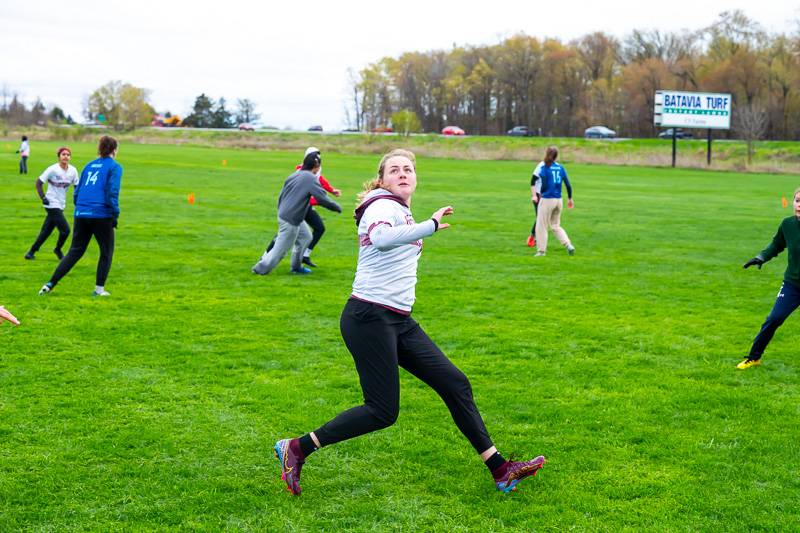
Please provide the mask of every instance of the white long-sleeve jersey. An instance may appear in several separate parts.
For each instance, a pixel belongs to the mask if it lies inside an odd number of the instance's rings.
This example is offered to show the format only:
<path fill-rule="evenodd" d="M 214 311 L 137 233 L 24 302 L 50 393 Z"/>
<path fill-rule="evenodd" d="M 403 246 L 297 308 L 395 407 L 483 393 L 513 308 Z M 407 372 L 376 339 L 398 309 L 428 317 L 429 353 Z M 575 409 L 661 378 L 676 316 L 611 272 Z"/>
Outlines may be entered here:
<path fill-rule="evenodd" d="M 419 224 L 415 223 L 410 209 L 384 189 L 376 189 L 368 194 L 363 204 L 368 204 L 361 216 L 358 226 L 358 235 L 360 244 L 357 268 L 352 294 L 356 298 L 381 305 L 406 314 L 410 313 L 415 300 L 415 287 L 417 280 L 417 267 L 423 244 L 422 238 L 432 235 L 436 230 L 435 222 L 429 219 Z"/>

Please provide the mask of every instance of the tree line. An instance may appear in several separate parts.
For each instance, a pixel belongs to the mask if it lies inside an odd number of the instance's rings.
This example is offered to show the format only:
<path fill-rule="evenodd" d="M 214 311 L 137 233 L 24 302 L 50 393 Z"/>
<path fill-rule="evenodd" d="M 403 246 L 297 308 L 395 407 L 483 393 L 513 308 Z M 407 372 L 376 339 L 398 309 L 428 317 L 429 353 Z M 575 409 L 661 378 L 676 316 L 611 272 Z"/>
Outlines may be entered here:
<path fill-rule="evenodd" d="M 94 119 L 102 116 L 102 121 L 117 130 L 128 130 L 143 126 L 150 125 L 156 113 L 149 101 L 149 91 L 118 81 L 112 81 L 92 92 L 89 98 L 86 112 L 87 118 Z M 237 107 L 235 111 L 228 110 L 226 98 L 222 97 L 216 101 L 204 93 L 197 96 L 190 112 L 182 121 L 182 125 L 190 127 L 219 128 L 232 128 L 242 123 L 250 123 L 257 120 L 260 116 L 256 111 L 256 104 L 248 99 L 237 99 Z M 164 117 L 172 117 L 171 113 L 167 111 Z"/>
<path fill-rule="evenodd" d="M 396 58 L 385 57 L 356 72 L 350 71 L 350 87 L 345 112 L 351 128 L 370 131 L 388 125 L 393 114 L 403 111 L 416 115 L 422 131 L 440 131 L 445 125 L 458 125 L 471 134 L 501 134 L 515 125 L 525 125 L 546 135 L 565 136 L 581 135 L 587 126 L 605 125 L 628 137 L 648 137 L 658 132 L 653 123 L 654 96 L 657 89 L 731 93 L 733 98 L 732 126 L 743 135 L 765 136 L 771 139 L 800 139 L 800 25 L 793 35 L 769 34 L 740 11 L 723 12 L 712 26 L 695 31 L 663 32 L 656 30 L 635 30 L 621 40 L 605 32 L 595 32 L 565 44 L 557 39 L 518 34 L 492 46 L 460 46 L 448 51 L 408 52 Z"/>
<path fill-rule="evenodd" d="M 109 82 L 93 91 L 87 99 L 84 114 L 86 118 L 122 131 L 150 125 L 157 113 L 150 101 L 150 91 L 117 80 Z M 232 128 L 242 123 L 252 123 L 260 118 L 260 114 L 256 112 L 256 104 L 248 99 L 236 99 L 236 109 L 228 110 L 225 97 L 216 101 L 202 92 L 196 99 L 189 115 L 184 118 L 183 125 L 191 127 Z M 0 95 L 2 102 L 0 109 L 0 123 L 16 126 L 46 125 L 50 123 L 63 124 L 75 124 L 73 118 L 65 114 L 59 106 L 55 105 L 48 109 L 38 97 L 29 109 L 16 93 L 12 93 L 4 86 Z M 165 116 L 170 117 L 171 113 L 166 111 Z"/>
<path fill-rule="evenodd" d="M 52 106 L 49 110 L 39 97 L 28 109 L 17 93 L 10 93 L 8 88 L 5 85 L 2 89 L 2 105 L 0 105 L 0 123 L 16 126 L 45 125 L 51 122 L 72 124 L 74 121 L 71 116 L 66 115 L 62 109 L 57 106 Z"/>

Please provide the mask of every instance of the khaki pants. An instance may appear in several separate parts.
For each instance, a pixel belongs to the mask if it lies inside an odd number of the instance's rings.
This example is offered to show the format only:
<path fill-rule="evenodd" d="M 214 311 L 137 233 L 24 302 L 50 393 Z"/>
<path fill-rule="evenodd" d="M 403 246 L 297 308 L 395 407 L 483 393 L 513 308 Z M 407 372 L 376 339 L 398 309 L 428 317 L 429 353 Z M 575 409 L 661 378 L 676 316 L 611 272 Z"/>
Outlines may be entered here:
<path fill-rule="evenodd" d="M 538 210 L 536 226 L 536 242 L 538 251 L 543 253 L 547 251 L 548 235 L 548 230 L 552 230 L 559 242 L 567 248 L 571 245 L 569 238 L 564 230 L 560 225 L 560 219 L 563 208 L 563 203 L 562 199 L 548 198 L 541 198 L 538 204 Z"/>

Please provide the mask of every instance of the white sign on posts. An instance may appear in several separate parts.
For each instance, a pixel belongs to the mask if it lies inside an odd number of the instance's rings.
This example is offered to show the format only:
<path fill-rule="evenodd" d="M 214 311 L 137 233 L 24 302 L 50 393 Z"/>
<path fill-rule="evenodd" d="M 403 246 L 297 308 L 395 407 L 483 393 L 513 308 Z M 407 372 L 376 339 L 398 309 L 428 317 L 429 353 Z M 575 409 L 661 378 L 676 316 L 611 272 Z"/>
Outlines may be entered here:
<path fill-rule="evenodd" d="M 655 93 L 654 124 L 663 127 L 697 128 L 708 129 L 730 129 L 731 107 L 731 95 L 722 93 L 703 93 L 661 90 Z"/>

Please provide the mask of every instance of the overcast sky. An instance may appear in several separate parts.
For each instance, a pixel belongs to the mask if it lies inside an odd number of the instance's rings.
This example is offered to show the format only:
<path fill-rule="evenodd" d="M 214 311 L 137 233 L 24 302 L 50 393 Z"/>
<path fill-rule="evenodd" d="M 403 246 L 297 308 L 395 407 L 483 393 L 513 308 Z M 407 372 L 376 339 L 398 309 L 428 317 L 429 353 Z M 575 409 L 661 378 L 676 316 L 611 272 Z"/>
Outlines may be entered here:
<path fill-rule="evenodd" d="M 0 84 L 30 103 L 39 95 L 48 106 L 56 103 L 80 122 L 87 94 L 114 78 L 150 90 L 155 109 L 185 116 L 201 91 L 215 99 L 225 96 L 231 109 L 238 97 L 256 101 L 262 124 L 303 129 L 318 123 L 328 130 L 345 128 L 344 103 L 347 91 L 347 68 L 357 70 L 385 56 L 396 56 L 406 51 L 447 50 L 456 45 L 490 45 L 518 32 L 565 41 L 596 31 L 604 31 L 622 38 L 633 29 L 694 30 L 711 24 L 723 10 L 740 9 L 770 32 L 795 32 L 799 26 L 800 2 L 773 0 L 724 0 L 602 1 L 560 0 L 548 3 L 519 0 L 366 2 L 318 0 L 264 2 L 181 0 L 123 2 L 87 0 L 33 0 L 26 2 L 0 1 Z"/>

